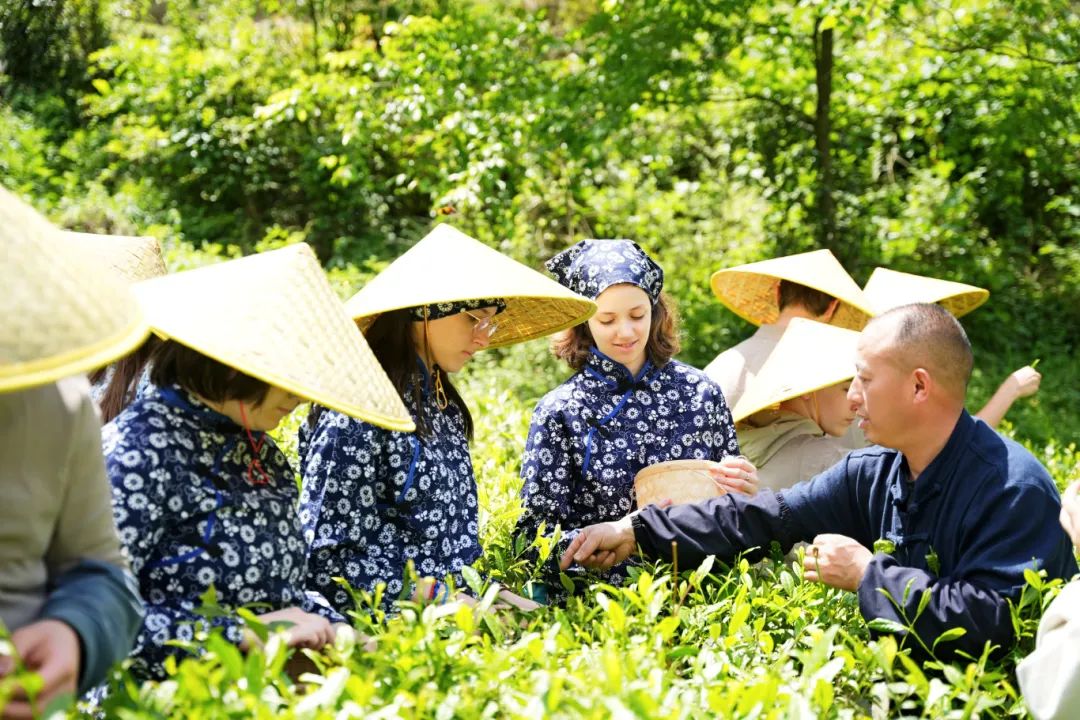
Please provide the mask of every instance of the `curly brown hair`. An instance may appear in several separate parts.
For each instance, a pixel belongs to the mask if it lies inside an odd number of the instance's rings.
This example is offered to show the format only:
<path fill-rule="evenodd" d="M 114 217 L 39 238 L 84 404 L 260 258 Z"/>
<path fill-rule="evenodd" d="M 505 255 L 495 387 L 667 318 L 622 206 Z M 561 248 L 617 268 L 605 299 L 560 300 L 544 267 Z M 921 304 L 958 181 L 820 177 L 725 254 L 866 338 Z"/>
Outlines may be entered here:
<path fill-rule="evenodd" d="M 649 359 L 655 367 L 665 366 L 681 348 L 679 333 L 679 320 L 676 302 L 665 292 L 661 292 L 657 301 L 652 307 L 650 330 L 646 350 Z M 552 350 L 556 357 L 565 361 L 573 370 L 580 370 L 585 364 L 595 342 L 589 329 L 588 321 L 553 335 L 551 343 Z"/>

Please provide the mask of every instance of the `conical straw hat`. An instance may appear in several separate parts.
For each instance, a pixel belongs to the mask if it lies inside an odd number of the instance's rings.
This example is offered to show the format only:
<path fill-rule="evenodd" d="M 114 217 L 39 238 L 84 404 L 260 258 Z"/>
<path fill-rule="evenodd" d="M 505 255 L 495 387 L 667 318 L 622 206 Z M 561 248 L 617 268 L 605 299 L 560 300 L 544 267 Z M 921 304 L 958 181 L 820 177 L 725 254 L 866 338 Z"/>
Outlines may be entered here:
<path fill-rule="evenodd" d="M 346 310 L 365 331 L 380 313 L 393 310 L 437 303 L 497 297 L 506 300 L 506 309 L 498 315 L 498 330 L 492 338 L 490 347 L 501 347 L 544 336 L 584 322 L 596 311 L 595 303 L 573 292 L 551 279 L 506 256 L 446 224 L 441 224 L 401 256 L 346 302 Z"/>
<path fill-rule="evenodd" d="M 116 281 L 104 267 L 98 268 L 76 251 L 64 234 L 14 195 L 0 187 L 0 393 L 24 389 L 100 367 L 131 351 L 145 340 L 149 330 L 135 300 L 123 282 Z"/>
<path fill-rule="evenodd" d="M 160 243 L 156 238 L 147 236 L 104 235 L 67 231 L 63 234 L 80 248 L 114 271 L 130 283 L 146 280 L 166 274 L 167 270 L 163 260 Z"/>
<path fill-rule="evenodd" d="M 784 401 L 822 389 L 850 379 L 855 375 L 855 350 L 859 332 L 796 317 L 791 321 L 759 372 L 749 384 L 733 411 L 733 421 L 738 422 L 762 410 L 779 404 Z"/>
<path fill-rule="evenodd" d="M 391 430 L 411 431 L 415 427 L 401 399 L 353 321 L 346 314 L 309 246 L 302 243 L 287 247 L 153 279 L 133 286 L 154 331 L 161 337 L 175 341 L 253 377 L 317 403 Z"/>
<path fill-rule="evenodd" d="M 972 285 L 901 272 L 879 267 L 874 270 L 863 291 L 877 314 L 905 304 L 916 303 L 937 303 L 958 318 L 976 309 L 988 299 L 989 291 Z"/>
<path fill-rule="evenodd" d="M 862 291 L 828 249 L 814 251 L 766 260 L 720 270 L 711 275 L 711 287 L 720 302 L 744 319 L 756 325 L 775 322 L 779 315 L 775 286 L 778 280 L 788 280 L 820 291 L 841 300 L 830 324 L 859 331 L 874 314 Z"/>

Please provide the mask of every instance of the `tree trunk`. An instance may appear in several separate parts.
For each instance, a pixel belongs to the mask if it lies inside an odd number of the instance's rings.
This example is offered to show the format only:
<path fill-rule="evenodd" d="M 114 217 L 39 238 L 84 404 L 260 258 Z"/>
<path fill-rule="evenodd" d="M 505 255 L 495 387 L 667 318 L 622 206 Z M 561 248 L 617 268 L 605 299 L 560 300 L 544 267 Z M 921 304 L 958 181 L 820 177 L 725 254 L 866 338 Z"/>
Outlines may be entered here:
<path fill-rule="evenodd" d="M 833 28 L 820 30 L 821 16 L 815 21 L 814 36 L 815 64 L 815 80 L 817 99 L 814 121 L 815 129 L 815 144 L 818 166 L 817 208 L 818 214 L 817 241 L 821 247 L 831 247 L 836 240 L 835 211 L 833 196 L 833 185 L 830 135 L 831 131 L 830 108 L 832 85 L 833 59 Z"/>

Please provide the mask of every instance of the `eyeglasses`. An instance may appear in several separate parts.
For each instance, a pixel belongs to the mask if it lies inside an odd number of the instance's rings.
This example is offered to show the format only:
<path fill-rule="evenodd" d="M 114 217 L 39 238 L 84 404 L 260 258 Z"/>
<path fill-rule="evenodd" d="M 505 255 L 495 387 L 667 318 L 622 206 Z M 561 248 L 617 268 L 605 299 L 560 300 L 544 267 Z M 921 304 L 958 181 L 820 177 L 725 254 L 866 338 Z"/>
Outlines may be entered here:
<path fill-rule="evenodd" d="M 482 318 L 475 315 L 471 312 L 467 310 L 461 310 L 461 312 L 467 315 L 474 320 L 473 333 L 479 335 L 483 335 L 490 339 L 495 333 L 499 324 L 495 319 L 494 315 Z"/>

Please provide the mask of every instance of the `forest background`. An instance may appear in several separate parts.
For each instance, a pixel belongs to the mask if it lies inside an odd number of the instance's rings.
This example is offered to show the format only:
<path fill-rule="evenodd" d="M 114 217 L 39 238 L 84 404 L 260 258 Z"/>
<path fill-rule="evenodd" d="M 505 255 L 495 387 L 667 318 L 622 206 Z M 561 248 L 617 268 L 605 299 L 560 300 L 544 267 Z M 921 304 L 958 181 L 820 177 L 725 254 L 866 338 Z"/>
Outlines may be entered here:
<path fill-rule="evenodd" d="M 442 219 L 533 267 L 584 236 L 633 238 L 661 261 L 683 317 L 684 361 L 700 367 L 753 329 L 714 301 L 707 280 L 716 268 L 828 246 L 861 284 L 878 264 L 989 288 L 990 301 L 964 320 L 978 358 L 969 405 L 978 407 L 1011 370 L 1039 359 L 1043 390 L 1014 407 L 1004 428 L 1046 461 L 1060 484 L 1077 473 L 1080 390 L 1080 14 L 1071 0 L 623 0 L 0 0 L 0 180 L 70 230 L 158 236 L 173 270 L 298 241 L 311 243 L 345 297 Z M 611 688 L 581 679 L 571 701 L 548 686 L 528 692 L 492 680 L 490 693 L 521 692 L 520 707 L 581 716 L 618 706 L 636 716 L 686 713 L 685 692 L 714 709 L 728 694 L 752 709 L 761 686 L 829 717 L 901 708 L 937 716 L 983 702 L 991 713 L 1021 713 L 1008 664 L 918 681 L 900 658 L 871 662 L 858 653 L 887 652 L 861 628 L 849 598 L 802 583 L 777 565 L 685 578 L 679 607 L 655 614 L 616 592 L 531 625 L 464 635 L 463 648 L 493 653 L 477 665 L 607 662 L 630 651 L 589 625 L 625 607 L 617 638 L 633 645 L 633 622 L 666 650 Z M 509 533 L 517 513 L 517 464 L 532 404 L 569 373 L 537 342 L 489 354 L 464 373 L 464 390 L 482 424 L 476 447 L 489 571 L 513 585 L 527 575 Z M 427 668 L 444 679 L 430 696 L 423 676 L 370 686 L 364 707 L 391 707 L 405 692 L 411 713 L 471 716 L 449 700 L 455 688 L 484 685 L 464 664 Z M 408 658 L 406 635 L 430 650 L 462 633 L 463 616 L 415 628 L 396 621 L 378 631 L 403 642 L 386 664 Z M 772 592 L 789 581 L 819 613 L 800 620 L 777 610 L 760 628 L 729 620 L 754 603 L 754 616 L 795 601 Z M 703 614 L 696 626 L 682 601 L 694 596 L 725 618 L 717 638 Z M 728 653 L 723 672 L 694 669 L 711 641 Z M 350 659 L 352 683 L 387 670 L 379 658 Z M 292 710 L 311 690 L 280 680 L 274 690 Z M 525 662 L 532 633 L 559 648 Z M 469 701 L 505 713 L 511 705 L 474 690 Z M 837 696 L 824 697 L 815 674 L 847 652 L 825 683 Z M 242 672 L 208 661 L 184 672 L 209 674 Z M 739 667 L 729 655 L 744 639 L 754 649 Z M 126 701 L 144 709 L 152 702 L 133 689 Z M 656 581 L 674 598 L 680 592 L 669 578 Z M 823 662 L 797 654 L 818 647 Z"/>

